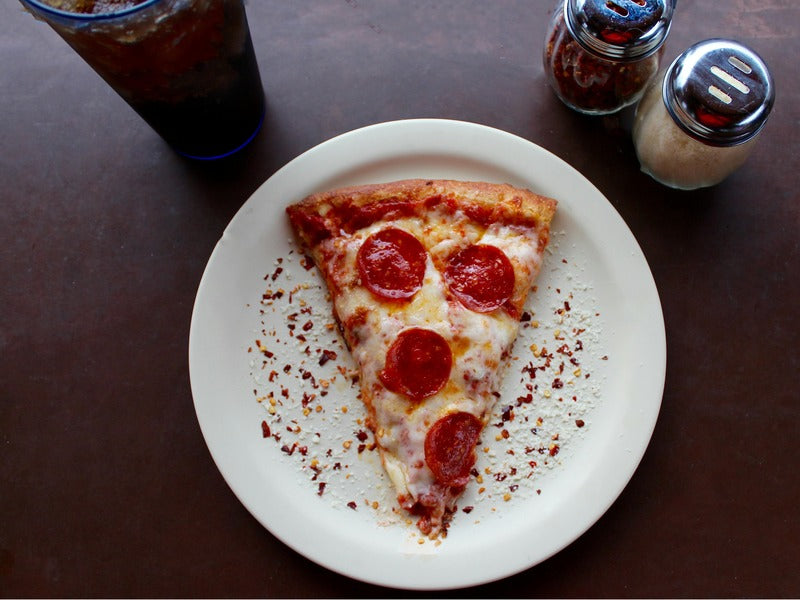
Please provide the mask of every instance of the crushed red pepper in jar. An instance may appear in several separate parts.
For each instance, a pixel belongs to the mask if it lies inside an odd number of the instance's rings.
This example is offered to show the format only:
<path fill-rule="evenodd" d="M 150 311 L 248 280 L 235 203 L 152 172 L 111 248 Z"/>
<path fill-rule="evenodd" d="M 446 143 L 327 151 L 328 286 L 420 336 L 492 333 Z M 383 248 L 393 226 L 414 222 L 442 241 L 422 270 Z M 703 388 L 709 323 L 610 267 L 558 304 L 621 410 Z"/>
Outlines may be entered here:
<path fill-rule="evenodd" d="M 558 3 L 547 31 L 544 52 L 544 64 L 549 83 L 561 101 L 574 110 L 589 114 L 606 114 L 615 112 L 638 101 L 648 84 L 658 71 L 664 42 L 669 31 L 673 10 L 673 0 L 563 0 Z"/>

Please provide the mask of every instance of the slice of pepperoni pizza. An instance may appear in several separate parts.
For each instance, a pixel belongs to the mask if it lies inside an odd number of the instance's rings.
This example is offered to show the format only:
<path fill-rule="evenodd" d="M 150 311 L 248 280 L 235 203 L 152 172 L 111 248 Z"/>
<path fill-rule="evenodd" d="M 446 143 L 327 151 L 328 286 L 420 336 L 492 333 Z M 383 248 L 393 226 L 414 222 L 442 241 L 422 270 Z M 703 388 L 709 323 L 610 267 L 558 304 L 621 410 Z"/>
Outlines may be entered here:
<path fill-rule="evenodd" d="M 360 392 L 386 471 L 396 489 L 400 506 L 417 517 L 421 532 L 434 536 L 445 531 L 457 500 L 467 484 L 476 458 L 474 450 L 499 394 L 503 368 L 516 337 L 524 305 L 542 261 L 557 202 L 509 185 L 445 180 L 406 180 L 341 189 L 316 194 L 286 208 L 291 224 L 327 282 L 333 306 L 333 313 L 360 372 Z"/>

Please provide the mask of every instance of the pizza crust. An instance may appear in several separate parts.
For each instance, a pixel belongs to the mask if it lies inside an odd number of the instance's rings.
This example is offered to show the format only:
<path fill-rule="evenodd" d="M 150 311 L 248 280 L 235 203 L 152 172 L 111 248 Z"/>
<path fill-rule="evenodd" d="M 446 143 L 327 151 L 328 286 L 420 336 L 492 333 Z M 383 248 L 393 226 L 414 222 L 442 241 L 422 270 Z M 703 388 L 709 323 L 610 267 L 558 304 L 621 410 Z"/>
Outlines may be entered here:
<path fill-rule="evenodd" d="M 326 216 L 332 208 L 345 205 L 357 208 L 399 199 L 418 204 L 432 197 L 458 198 L 460 202 L 467 201 L 486 213 L 486 219 L 496 222 L 512 220 L 529 224 L 541 223 L 549 224 L 555 213 L 557 202 L 550 198 L 536 194 L 526 189 L 514 187 L 510 184 L 452 180 L 420 179 L 409 179 L 390 182 L 352 186 L 313 194 L 294 205 L 290 214 L 308 212 Z"/>

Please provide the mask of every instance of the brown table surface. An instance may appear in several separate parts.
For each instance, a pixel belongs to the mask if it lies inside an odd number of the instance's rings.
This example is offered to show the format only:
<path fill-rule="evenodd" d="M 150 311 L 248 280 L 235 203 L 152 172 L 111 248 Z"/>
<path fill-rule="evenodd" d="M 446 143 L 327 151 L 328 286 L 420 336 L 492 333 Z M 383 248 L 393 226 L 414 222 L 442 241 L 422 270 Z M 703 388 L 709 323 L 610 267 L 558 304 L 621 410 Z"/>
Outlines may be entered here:
<path fill-rule="evenodd" d="M 545 85 L 540 53 L 551 2 L 250 1 L 247 8 L 268 101 L 265 128 L 248 149 L 227 163 L 197 164 L 180 159 L 51 30 L 10 1 L 1 4 L 0 180 L 2 187 L 0 289 L 0 594 L 4 596 L 339 596 L 410 595 L 354 581 L 313 563 L 274 538 L 235 498 L 209 455 L 196 419 L 190 390 L 187 345 L 193 302 L 208 257 L 229 220 L 257 187 L 290 159 L 330 137 L 368 124 L 415 117 L 439 117 L 481 123 L 525 137 L 566 160 L 595 184 L 627 222 L 649 261 L 661 298 L 666 326 L 668 363 L 662 409 L 650 444 L 628 487 L 592 528 L 556 556 L 517 575 L 449 595 L 514 596 L 800 596 L 800 523 L 798 371 L 800 272 L 800 162 L 797 65 L 800 6 L 792 0 L 762 2 L 683 0 L 678 6 L 664 61 L 699 39 L 725 35 L 749 44 L 765 58 L 776 79 L 777 102 L 756 151 L 742 169 L 714 189 L 684 193 L 662 188 L 639 171 L 623 117 L 585 118 L 562 107 Z"/>

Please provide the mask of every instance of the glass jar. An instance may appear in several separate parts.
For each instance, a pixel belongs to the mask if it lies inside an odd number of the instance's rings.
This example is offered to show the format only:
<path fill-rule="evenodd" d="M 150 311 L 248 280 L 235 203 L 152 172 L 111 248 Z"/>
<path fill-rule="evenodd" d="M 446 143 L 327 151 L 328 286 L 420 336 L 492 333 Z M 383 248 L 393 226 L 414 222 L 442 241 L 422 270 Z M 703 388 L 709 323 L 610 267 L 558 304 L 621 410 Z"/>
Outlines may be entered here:
<path fill-rule="evenodd" d="M 638 106 L 633 128 L 633 139 L 641 169 L 662 184 L 679 189 L 693 189 L 715 185 L 741 166 L 750 154 L 772 108 L 775 94 L 773 80 L 764 62 L 754 51 L 737 42 L 721 39 L 712 39 L 697 43 L 681 54 L 649 88 Z"/>
<path fill-rule="evenodd" d="M 647 85 L 658 72 L 664 42 L 668 34 L 674 9 L 674 0 L 559 0 L 545 35 L 544 66 L 549 83 L 561 101 L 574 110 L 588 114 L 610 114 L 638 101 Z"/>

